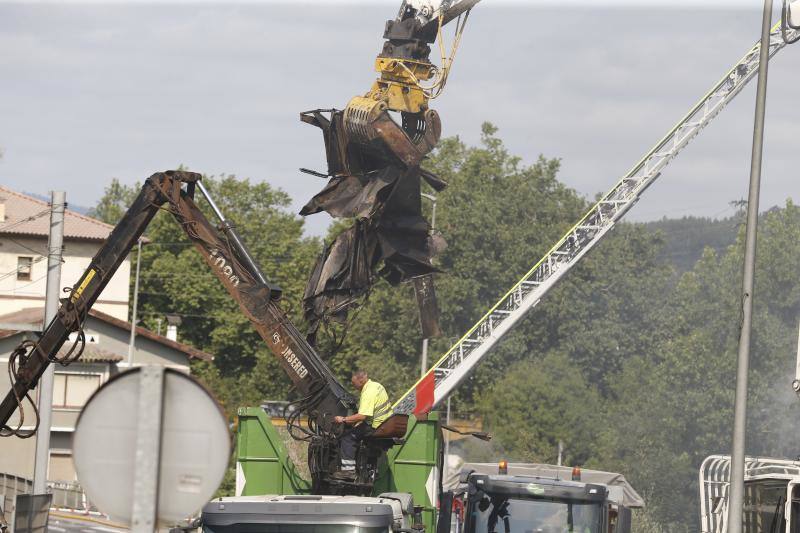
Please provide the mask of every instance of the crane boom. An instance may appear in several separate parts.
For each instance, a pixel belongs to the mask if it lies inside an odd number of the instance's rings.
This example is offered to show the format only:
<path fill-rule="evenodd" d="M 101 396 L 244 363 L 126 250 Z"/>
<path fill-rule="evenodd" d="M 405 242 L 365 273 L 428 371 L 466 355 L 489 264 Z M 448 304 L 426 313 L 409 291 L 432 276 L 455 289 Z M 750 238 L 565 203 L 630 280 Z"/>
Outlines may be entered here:
<path fill-rule="evenodd" d="M 171 213 L 200 253 L 205 262 L 219 279 L 272 352 L 300 395 L 307 399 L 303 405 L 309 417 L 314 419 L 318 430 L 329 433 L 335 414 L 344 414 L 355 405 L 355 400 L 338 381 L 323 360 L 306 341 L 277 303 L 281 289 L 269 283 L 241 241 L 230 222 L 226 220 L 202 184 L 200 174 L 184 171 L 168 171 L 155 174 L 146 180 L 139 194 L 96 254 L 80 279 L 69 292 L 69 297 L 62 300 L 57 316 L 47 325 L 39 339 L 33 343 L 25 342 L 11 354 L 19 364 L 9 391 L 0 403 L 0 436 L 31 436 L 35 431 L 22 431 L 22 418 L 16 429 L 6 425 L 38 382 L 47 366 L 55 361 L 65 365 L 80 359 L 83 344 L 82 333 L 87 314 L 104 288 L 158 211 L 164 206 Z M 218 227 L 208 220 L 194 201 L 195 189 L 202 193 L 219 219 Z M 79 332 L 79 339 L 66 357 L 60 358 L 57 354 L 72 332 Z"/>
<path fill-rule="evenodd" d="M 660 175 L 663 169 L 717 116 L 759 71 L 760 42 L 758 42 L 690 109 L 688 113 L 607 192 L 500 300 L 460 339 L 437 361 L 419 381 L 396 402 L 393 408 L 396 413 L 426 414 L 448 397 L 478 363 L 528 311 L 537 305 L 556 283 L 614 228 L 617 223 L 635 204 L 646 190 Z M 787 28 L 778 23 L 772 29 L 770 35 L 770 58 L 800 35 L 800 31 L 791 27 Z"/>

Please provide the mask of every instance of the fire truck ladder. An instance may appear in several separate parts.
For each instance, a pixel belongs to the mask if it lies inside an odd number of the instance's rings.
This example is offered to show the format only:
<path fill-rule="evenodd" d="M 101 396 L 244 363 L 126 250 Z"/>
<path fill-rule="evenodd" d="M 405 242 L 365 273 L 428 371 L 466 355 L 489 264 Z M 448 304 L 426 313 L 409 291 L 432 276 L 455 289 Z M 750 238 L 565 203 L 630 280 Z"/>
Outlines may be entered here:
<path fill-rule="evenodd" d="M 458 341 L 438 360 L 418 382 L 393 405 L 394 413 L 407 414 L 420 414 L 428 412 L 440 404 L 467 376 L 472 369 L 513 326 L 532 308 L 537 305 L 548 292 L 581 258 L 607 235 L 639 199 L 647 188 L 659 177 L 661 172 L 702 129 L 709 124 L 758 72 L 760 47 L 759 41 L 725 75 L 615 186 L 574 226 Z M 770 58 L 800 35 L 800 31 L 788 27 L 785 37 L 779 22 L 772 29 L 770 37 Z"/>

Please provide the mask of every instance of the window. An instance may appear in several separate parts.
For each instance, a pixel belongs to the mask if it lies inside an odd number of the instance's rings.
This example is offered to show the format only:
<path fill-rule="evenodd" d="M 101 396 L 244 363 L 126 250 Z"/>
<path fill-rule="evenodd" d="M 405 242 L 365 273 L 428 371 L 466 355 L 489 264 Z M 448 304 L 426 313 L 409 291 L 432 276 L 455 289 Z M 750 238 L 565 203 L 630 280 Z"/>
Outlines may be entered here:
<path fill-rule="evenodd" d="M 800 533 L 800 486 L 794 485 L 792 488 L 791 515 L 790 522 L 790 529 L 791 533 Z"/>
<path fill-rule="evenodd" d="M 88 400 L 91 395 L 99 388 L 101 379 L 100 375 L 84 374 L 56 373 L 54 381 L 53 402 L 53 407 L 72 408 L 78 408 L 83 406 Z"/>
<path fill-rule="evenodd" d="M 470 497 L 467 530 L 481 533 L 534 531 L 551 532 L 599 533 L 604 530 L 603 523 L 604 509 L 602 503 L 576 500 L 568 500 L 521 498 L 515 498 L 500 494 L 491 493 L 480 498 Z"/>
<path fill-rule="evenodd" d="M 743 506 L 743 531 L 747 533 L 765 533 L 779 531 L 786 531 L 784 508 L 785 509 L 788 481 L 779 479 L 754 480 L 745 484 L 745 492 Z"/>
<path fill-rule="evenodd" d="M 53 452 L 51 451 L 49 459 L 48 480 L 53 481 L 71 482 L 77 480 L 71 454 L 67 452 Z"/>
<path fill-rule="evenodd" d="M 17 280 L 22 281 L 31 281 L 32 277 L 32 270 L 33 258 L 26 256 L 19 256 L 18 259 L 17 276 Z"/>

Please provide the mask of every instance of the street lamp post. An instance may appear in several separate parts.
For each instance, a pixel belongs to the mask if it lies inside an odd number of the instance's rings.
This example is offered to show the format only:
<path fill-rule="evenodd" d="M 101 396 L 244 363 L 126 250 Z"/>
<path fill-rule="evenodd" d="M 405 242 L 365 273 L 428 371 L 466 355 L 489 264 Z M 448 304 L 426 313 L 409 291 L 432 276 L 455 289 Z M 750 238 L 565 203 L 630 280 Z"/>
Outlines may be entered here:
<path fill-rule="evenodd" d="M 762 31 L 751 164 L 748 203 L 742 290 L 741 297 L 741 325 L 739 341 L 732 450 L 731 455 L 730 490 L 728 513 L 728 533 L 741 533 L 743 528 L 746 413 L 747 400 L 755 265 L 759 199 L 762 165 L 763 143 L 770 43 L 770 32 L 773 0 L 765 0 L 762 21 Z"/>
<path fill-rule="evenodd" d="M 131 324 L 127 363 L 129 368 L 133 366 L 133 361 L 135 349 L 136 323 L 138 319 L 137 315 L 138 309 L 138 298 L 140 274 L 140 268 L 142 256 L 142 241 L 141 237 L 138 241 L 137 250 L 137 258 L 135 278 Z"/>
<path fill-rule="evenodd" d="M 424 376 L 428 369 L 428 348 L 429 340 L 425 336 L 422 341 L 421 368 L 421 377 Z M 437 198 L 433 195 L 425 193 L 421 193 L 422 197 L 432 202 L 431 225 L 431 232 L 435 231 L 436 218 Z M 448 459 L 450 439 L 449 432 L 446 432 L 445 439 L 443 477 L 447 476 Z M 446 417 L 446 424 L 449 425 L 451 416 L 451 405 L 449 396 L 447 400 Z"/>
<path fill-rule="evenodd" d="M 420 376 L 423 377 L 428 369 L 428 339 L 426 336 L 422 341 L 421 370 Z M 421 193 L 422 197 L 431 201 L 432 203 L 431 228 L 432 233 L 435 229 L 437 200 L 436 196 L 425 193 Z"/>

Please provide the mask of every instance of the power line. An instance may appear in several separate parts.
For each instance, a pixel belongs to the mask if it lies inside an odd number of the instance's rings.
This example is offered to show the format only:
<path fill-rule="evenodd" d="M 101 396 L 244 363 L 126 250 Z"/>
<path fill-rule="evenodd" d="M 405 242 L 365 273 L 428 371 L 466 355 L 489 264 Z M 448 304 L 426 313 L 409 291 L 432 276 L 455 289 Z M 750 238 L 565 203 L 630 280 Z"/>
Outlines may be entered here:
<path fill-rule="evenodd" d="M 50 208 L 49 208 L 34 214 L 28 217 L 1 227 L 0 228 L 0 232 L 6 232 L 10 229 L 18 226 L 24 223 L 32 221 L 45 215 L 50 213 Z"/>
<path fill-rule="evenodd" d="M 18 241 L 13 238 L 6 236 L 5 238 L 17 245 L 37 255 L 44 255 L 39 251 L 34 249 Z M 63 258 L 62 261 L 63 263 Z"/>
<path fill-rule="evenodd" d="M 1 275 L 0 276 L 0 281 L 4 280 L 11 276 L 15 275 L 24 270 L 24 267 L 20 266 L 14 270 Z M 45 259 L 45 256 L 40 256 L 33 258 L 31 265 L 35 264 Z M 10 291 L 5 291 L 8 292 Z"/>
<path fill-rule="evenodd" d="M 44 275 L 39 277 L 39 278 L 33 280 L 26 284 L 9 291 L 0 291 L 0 292 L 4 292 L 15 293 L 20 290 L 25 288 L 38 282 L 45 278 L 46 278 L 47 274 L 45 273 Z"/>
<path fill-rule="evenodd" d="M 141 314 L 157 316 L 175 315 L 184 318 L 200 318 L 209 320 L 220 321 L 220 317 L 216 317 L 208 315 L 193 314 L 187 313 L 183 313 L 172 311 L 168 312 L 156 311 L 142 311 Z"/>
<path fill-rule="evenodd" d="M 22 219 L 4 226 L 0 227 L 0 232 L 4 233 L 20 225 L 37 219 L 51 212 L 52 207 L 48 207 L 48 208 Z M 37 250 L 35 250 L 6 235 L 5 238 L 28 251 L 38 255 L 32 259 L 31 266 L 46 258 Z M 19 266 L 14 270 L 0 275 L 0 281 L 4 280 L 23 271 L 25 267 Z M 13 289 L 15 290 L 26 287 L 40 280 L 40 278 L 20 287 Z"/>

